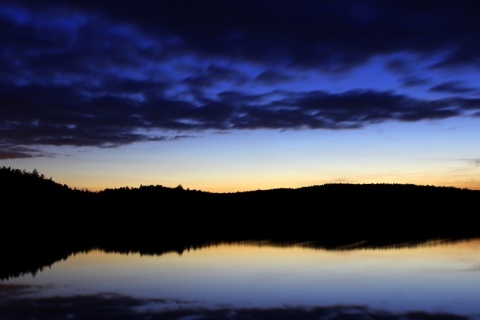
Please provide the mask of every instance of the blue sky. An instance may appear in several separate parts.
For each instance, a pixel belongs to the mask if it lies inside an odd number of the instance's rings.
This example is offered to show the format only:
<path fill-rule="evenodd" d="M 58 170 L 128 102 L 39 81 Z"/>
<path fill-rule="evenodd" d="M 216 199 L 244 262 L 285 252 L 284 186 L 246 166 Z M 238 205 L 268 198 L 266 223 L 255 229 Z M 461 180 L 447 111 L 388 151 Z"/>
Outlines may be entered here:
<path fill-rule="evenodd" d="M 306 186 L 328 183 L 408 183 L 480 189 L 480 148 L 477 140 L 480 135 L 480 22 L 477 17 L 480 4 L 474 1 L 287 1 L 216 1 L 189 0 L 169 1 L 4 1 L 0 2 L 0 111 L 0 165 L 29 170 L 35 169 L 56 181 L 77 188 L 98 189 L 156 184 L 219 192 Z"/>

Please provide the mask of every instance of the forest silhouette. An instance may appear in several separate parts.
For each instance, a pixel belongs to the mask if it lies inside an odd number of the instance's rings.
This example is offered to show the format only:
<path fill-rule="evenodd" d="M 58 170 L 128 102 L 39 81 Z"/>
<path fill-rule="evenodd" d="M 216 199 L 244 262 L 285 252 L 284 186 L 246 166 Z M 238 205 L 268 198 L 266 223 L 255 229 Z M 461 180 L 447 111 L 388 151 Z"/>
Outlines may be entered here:
<path fill-rule="evenodd" d="M 242 236 L 283 236 L 296 235 L 307 236 L 330 232 L 340 232 L 374 234 L 410 233 L 423 234 L 431 232 L 465 232 L 478 230 L 475 217 L 480 198 L 480 191 L 450 187 L 422 186 L 410 184 L 329 184 L 291 189 L 285 188 L 225 193 L 216 193 L 185 189 L 180 186 L 173 188 L 157 185 L 141 186 L 137 188 L 125 187 L 94 192 L 70 188 L 45 177 L 35 169 L 31 172 L 3 167 L 0 171 L 0 191 L 3 196 L 5 208 L 10 208 L 2 214 L 2 222 L 16 227 L 7 231 L 28 233 L 38 238 L 53 237 L 74 237 L 80 239 L 88 234 L 88 238 L 103 237 L 123 239 L 143 237 L 194 237 L 207 235 L 219 237 Z"/>
<path fill-rule="evenodd" d="M 292 189 L 285 188 L 228 193 L 216 193 L 185 189 L 181 186 L 172 188 L 156 185 L 110 189 L 95 192 L 75 189 L 47 178 L 35 169 L 31 172 L 4 167 L 0 169 L 0 188 L 4 204 L 1 217 L 3 230 L 0 236 L 0 252 L 2 256 L 0 279 L 36 272 L 75 253 L 98 249 L 111 252 L 152 254 L 181 253 L 186 250 L 224 243 L 247 241 L 285 246 L 299 245 L 330 250 L 353 250 L 361 248 L 386 248 L 412 246 L 434 241 L 456 241 L 480 237 L 480 226 L 476 223 L 475 210 L 480 202 L 480 191 L 448 187 L 420 186 L 409 184 L 330 184 Z"/>

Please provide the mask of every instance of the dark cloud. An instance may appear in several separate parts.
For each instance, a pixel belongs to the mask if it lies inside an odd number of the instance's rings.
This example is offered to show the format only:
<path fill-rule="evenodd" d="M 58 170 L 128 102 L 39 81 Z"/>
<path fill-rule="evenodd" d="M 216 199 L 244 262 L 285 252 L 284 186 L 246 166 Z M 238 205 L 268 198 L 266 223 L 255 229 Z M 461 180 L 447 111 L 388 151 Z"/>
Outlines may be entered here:
<path fill-rule="evenodd" d="M 297 106 L 304 114 L 309 115 L 313 118 L 324 120 L 325 127 L 335 129 L 353 127 L 361 127 L 370 123 L 377 123 L 389 120 L 414 121 L 433 119 L 442 119 L 458 115 L 462 113 L 463 104 L 456 101 L 445 101 L 441 100 L 433 101 L 426 101 L 415 99 L 409 97 L 388 92 L 364 91 L 353 90 L 339 94 L 327 94 L 323 92 L 312 92 L 301 94 L 285 99 L 280 103 L 293 107 Z"/>
<path fill-rule="evenodd" d="M 16 144 L 6 142 L 7 143 L 0 144 L 0 160 L 10 159 L 23 158 L 41 157 L 48 156 L 45 152 L 31 148 L 14 145 Z"/>
<path fill-rule="evenodd" d="M 332 2 L 302 1 L 302 5 L 292 1 L 267 0 L 261 2 L 249 0 L 245 1 L 183 1 L 150 3 L 143 1 L 133 3 L 127 2 L 122 7 L 116 2 L 91 2 L 90 9 L 99 10 L 114 20 L 131 22 L 147 31 L 171 34 L 182 40 L 186 50 L 208 55 L 235 57 L 256 61 L 288 61 L 292 64 L 307 67 L 313 66 L 329 71 L 341 71 L 350 69 L 370 59 L 372 55 L 406 51 L 422 55 L 443 50 L 449 53 L 441 64 L 473 64 L 479 67 L 478 48 L 480 23 L 477 16 L 480 4 L 470 1 L 424 1 L 420 3 L 413 1 L 338 1 Z"/>
<path fill-rule="evenodd" d="M 226 82 L 234 84 L 239 84 L 247 81 L 247 77 L 243 75 L 241 71 L 230 68 L 212 65 L 208 65 L 206 68 L 197 70 L 192 70 L 193 76 L 189 76 L 183 81 L 195 88 L 202 87 L 211 87 L 216 85 L 220 82 Z"/>
<path fill-rule="evenodd" d="M 24 87 L 4 86 L 1 92 L 0 110 L 3 117 L 0 124 L 3 148 L 3 157 L 18 157 L 30 150 L 14 147 L 20 145 L 63 145 L 109 147 L 141 141 L 159 141 L 175 139 L 183 135 L 167 136 L 158 136 L 154 130 L 165 130 L 197 132 L 205 130 L 254 129 L 264 128 L 277 129 L 334 129 L 359 128 L 369 124 L 392 120 L 405 121 L 415 121 L 447 118 L 463 114 L 468 111 L 480 109 L 480 101 L 476 99 L 459 99 L 422 100 L 388 92 L 366 91 L 350 91 L 334 94 L 321 91 L 301 92 L 274 91 L 268 94 L 253 95 L 237 91 L 227 91 L 217 95 L 215 99 L 204 99 L 194 102 L 163 97 L 159 94 L 147 97 L 143 100 L 120 98 L 115 95 L 115 90 L 101 95 L 85 95 L 70 87 L 46 87 L 33 85 Z"/>
<path fill-rule="evenodd" d="M 386 66 L 387 70 L 388 70 L 402 74 L 410 74 L 412 66 L 410 65 L 408 61 L 399 59 L 393 59 L 388 61 L 387 60 Z"/>
<path fill-rule="evenodd" d="M 430 88 L 429 90 L 433 92 L 441 92 L 457 94 L 470 93 L 474 92 L 478 89 L 466 86 L 461 82 L 459 81 L 447 81 L 449 82 L 444 82 Z"/>
<path fill-rule="evenodd" d="M 178 40 L 178 49 L 205 56 L 232 57 L 265 63 L 285 62 L 304 67 L 314 67 L 329 71 L 344 71 L 363 63 L 375 55 L 399 52 L 409 52 L 425 56 L 445 50 L 446 56 L 437 66 L 465 64 L 480 66 L 479 50 L 480 36 L 477 31 L 480 27 L 477 15 L 480 5 L 476 1 L 461 0 L 453 2 L 446 0 L 417 2 L 413 1 L 357 1 L 347 0 L 331 2 L 306 0 L 300 5 L 293 1 L 278 0 L 254 1 L 202 1 L 181 0 L 156 2 L 146 1 L 71 1 L 67 7 L 63 1 L 44 1 L 41 6 L 33 1 L 21 1 L 14 4 L 28 6 L 40 11 L 53 6 L 75 10 L 80 10 L 93 17 L 103 17 L 117 23 L 124 23 L 160 39 L 170 38 Z M 9 30 L 20 31 L 20 35 L 14 36 L 7 30 L 8 39 L 20 37 L 25 45 L 45 48 L 60 44 L 67 45 L 74 33 L 55 29 L 50 32 L 42 32 L 38 26 L 33 26 L 36 32 L 27 32 L 29 28 L 22 32 L 22 28 L 10 26 Z M 114 46 L 122 43 L 109 41 L 111 52 L 119 53 L 129 49 L 128 45 L 117 51 Z M 87 39 L 98 41 L 104 28 L 100 27 L 92 29 L 96 36 Z M 113 34 L 108 35 L 122 37 L 121 33 Z M 89 24 L 84 22 L 82 27 L 88 28 Z"/>
<path fill-rule="evenodd" d="M 424 78 L 412 77 L 407 77 L 403 79 L 403 81 L 402 85 L 406 87 L 411 87 L 427 85 L 429 82 L 428 80 Z"/>
<path fill-rule="evenodd" d="M 36 145 L 112 147 L 142 141 L 162 141 L 196 136 L 202 130 L 227 131 L 233 129 L 267 128 L 284 130 L 301 128 L 330 129 L 356 128 L 385 121 L 415 121 L 446 118 L 480 110 L 473 85 L 455 80 L 439 82 L 424 74 L 411 61 L 421 61 L 432 70 L 466 65 L 474 69 L 480 67 L 480 21 L 477 16 L 480 3 L 472 1 L 383 1 L 343 0 L 331 2 L 306 0 L 299 3 L 285 0 L 199 1 L 195 0 L 161 1 L 44 1 L 6 1 L 0 3 L 0 112 L 0 145 L 2 158 L 37 156 Z M 386 61 L 385 70 L 401 77 L 404 87 L 424 88 L 429 93 L 442 93 L 444 98 L 427 99 L 374 89 L 331 92 L 323 88 L 316 90 L 295 85 L 303 71 L 313 74 L 342 75 L 385 55 L 396 56 Z"/>
<path fill-rule="evenodd" d="M 269 84 L 274 84 L 281 83 L 286 81 L 293 80 L 293 78 L 284 73 L 274 70 L 269 69 L 265 71 L 258 75 L 255 79 L 255 81 L 264 83 Z"/>
<path fill-rule="evenodd" d="M 471 98 L 455 97 L 457 98 L 446 99 L 443 101 L 450 103 L 454 105 L 460 106 L 463 110 L 468 111 L 475 111 L 480 109 L 480 98 Z"/>

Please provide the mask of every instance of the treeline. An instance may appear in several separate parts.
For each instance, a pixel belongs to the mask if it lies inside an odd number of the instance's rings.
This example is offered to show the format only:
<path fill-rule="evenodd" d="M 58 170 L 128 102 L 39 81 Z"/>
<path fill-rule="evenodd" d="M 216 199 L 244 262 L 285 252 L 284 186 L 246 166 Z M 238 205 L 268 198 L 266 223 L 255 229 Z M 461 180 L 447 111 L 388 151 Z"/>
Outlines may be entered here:
<path fill-rule="evenodd" d="M 0 171 L 0 189 L 5 209 L 1 217 L 5 225 L 12 225 L 17 229 L 7 229 L 7 234 L 15 230 L 40 237 L 55 235 L 78 239 L 88 234 L 89 238 L 103 237 L 115 240 L 122 238 L 160 238 L 174 235 L 178 237 L 212 235 L 222 237 L 235 235 L 254 236 L 316 235 L 323 232 L 375 233 L 380 234 L 444 231 L 464 232 L 480 229 L 476 222 L 480 200 L 480 191 L 449 187 L 419 186 L 411 184 L 330 184 L 292 189 L 284 188 L 243 192 L 217 193 L 185 189 L 180 186 L 173 188 L 156 185 L 110 189 L 94 192 L 73 189 L 55 182 L 35 170 L 31 172 L 3 167 Z"/>

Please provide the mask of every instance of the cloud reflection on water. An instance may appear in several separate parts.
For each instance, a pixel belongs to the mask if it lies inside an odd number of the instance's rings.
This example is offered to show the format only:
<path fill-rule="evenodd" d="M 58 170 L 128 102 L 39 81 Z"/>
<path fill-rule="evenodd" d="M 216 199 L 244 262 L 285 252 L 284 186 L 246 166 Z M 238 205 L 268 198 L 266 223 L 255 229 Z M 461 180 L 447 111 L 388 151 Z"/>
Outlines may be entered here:
<path fill-rule="evenodd" d="M 271 308 L 234 308 L 227 306 L 220 306 L 216 308 L 204 308 L 198 302 L 167 299 L 136 298 L 131 296 L 111 293 L 102 293 L 87 295 L 60 296 L 33 298 L 27 296 L 30 292 L 37 290 L 37 286 L 0 284 L 0 302 L 1 310 L 0 319 L 14 319 L 18 320 L 37 319 L 86 319 L 90 320 L 157 319 L 167 320 L 174 319 L 190 320 L 203 319 L 225 319 L 238 320 L 255 319 L 262 320 L 275 319 L 338 320 L 342 319 L 357 320 L 411 320 L 431 319 L 452 320 L 466 320 L 470 317 L 447 313 L 431 313 L 420 311 L 415 311 L 396 313 L 373 309 L 363 305 L 338 305 L 306 308 L 294 306 L 286 306 Z"/>

